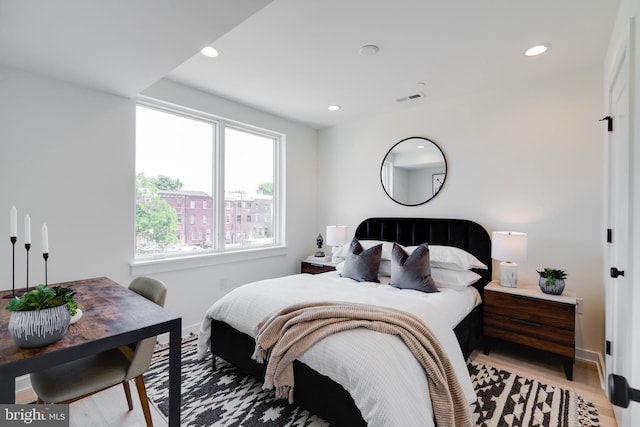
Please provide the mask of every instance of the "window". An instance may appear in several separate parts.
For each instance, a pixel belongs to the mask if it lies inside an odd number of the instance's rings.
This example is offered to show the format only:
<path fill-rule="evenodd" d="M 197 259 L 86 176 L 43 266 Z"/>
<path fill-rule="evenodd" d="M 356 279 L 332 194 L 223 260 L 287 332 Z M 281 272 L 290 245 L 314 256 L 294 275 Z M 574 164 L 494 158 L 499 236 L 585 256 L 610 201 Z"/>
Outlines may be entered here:
<path fill-rule="evenodd" d="M 280 196 L 283 135 L 228 121 L 206 114 L 145 100 L 137 104 L 136 115 L 136 259 L 171 257 L 193 254 L 189 249 L 222 252 L 247 248 L 278 246 L 283 242 L 280 234 L 283 229 L 277 219 L 282 217 Z M 259 205 L 269 219 L 257 229 L 251 228 L 249 209 Z M 202 224 L 197 224 L 196 217 L 202 218 Z M 184 211 L 187 205 L 191 211 Z M 189 224 L 185 224 L 188 214 Z"/>

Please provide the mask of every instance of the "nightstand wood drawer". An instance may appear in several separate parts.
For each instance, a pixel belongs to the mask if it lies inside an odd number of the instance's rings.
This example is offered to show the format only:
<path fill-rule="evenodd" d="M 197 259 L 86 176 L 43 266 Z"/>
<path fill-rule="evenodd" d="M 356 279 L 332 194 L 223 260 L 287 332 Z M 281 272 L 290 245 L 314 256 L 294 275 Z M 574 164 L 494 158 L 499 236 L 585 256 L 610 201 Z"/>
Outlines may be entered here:
<path fill-rule="evenodd" d="M 511 317 L 503 316 L 491 313 L 485 313 L 484 322 L 484 326 L 485 334 L 497 338 L 539 349 L 547 351 L 560 355 L 573 358 L 575 354 L 574 332 L 571 330 L 551 327 L 547 325 L 532 322 Z"/>
<path fill-rule="evenodd" d="M 337 270 L 334 265 L 317 264 L 312 262 L 302 261 L 301 264 L 301 273 L 318 274 Z"/>
<path fill-rule="evenodd" d="M 573 333 L 575 326 L 575 305 L 533 298 L 505 293 L 504 292 L 485 292 L 485 312 L 496 314 L 529 322 L 536 324 L 565 329 Z"/>

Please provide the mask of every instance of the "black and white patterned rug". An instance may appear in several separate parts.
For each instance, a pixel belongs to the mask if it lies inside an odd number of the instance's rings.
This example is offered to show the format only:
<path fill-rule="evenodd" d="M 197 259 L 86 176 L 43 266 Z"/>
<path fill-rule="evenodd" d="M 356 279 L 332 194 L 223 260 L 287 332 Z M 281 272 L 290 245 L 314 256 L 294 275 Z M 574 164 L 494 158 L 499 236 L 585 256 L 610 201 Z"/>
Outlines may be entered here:
<path fill-rule="evenodd" d="M 290 405 L 284 400 L 276 400 L 273 391 L 262 390 L 262 382 L 242 374 L 223 360 L 218 358 L 216 371 L 212 372 L 210 355 L 203 361 L 197 361 L 197 339 L 185 340 L 182 346 L 182 395 L 181 414 L 183 426 L 243 426 L 304 427 L 329 426 L 326 422 L 295 405 Z M 472 362 L 468 366 L 472 381 L 479 400 L 472 407 L 477 426 L 485 427 L 500 426 L 531 426 L 590 427 L 599 425 L 597 409 L 590 403 L 585 401 L 575 392 L 543 384 L 537 381 L 485 365 Z M 168 412 L 168 349 L 159 349 L 154 355 L 150 370 L 144 375 L 150 401 L 166 416 Z"/>

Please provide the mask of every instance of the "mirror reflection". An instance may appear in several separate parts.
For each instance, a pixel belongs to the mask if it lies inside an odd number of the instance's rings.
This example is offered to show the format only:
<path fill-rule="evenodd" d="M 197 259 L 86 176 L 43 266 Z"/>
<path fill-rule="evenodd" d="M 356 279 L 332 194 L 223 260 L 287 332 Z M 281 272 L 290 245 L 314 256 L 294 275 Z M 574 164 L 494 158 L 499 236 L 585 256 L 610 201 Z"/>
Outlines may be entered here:
<path fill-rule="evenodd" d="M 443 152 L 435 142 L 423 137 L 409 137 L 395 144 L 388 152 L 382 162 L 380 176 L 383 188 L 389 197 L 398 203 L 409 206 L 416 206 L 425 203 L 434 197 L 440 190 L 446 178 L 446 160 Z"/>

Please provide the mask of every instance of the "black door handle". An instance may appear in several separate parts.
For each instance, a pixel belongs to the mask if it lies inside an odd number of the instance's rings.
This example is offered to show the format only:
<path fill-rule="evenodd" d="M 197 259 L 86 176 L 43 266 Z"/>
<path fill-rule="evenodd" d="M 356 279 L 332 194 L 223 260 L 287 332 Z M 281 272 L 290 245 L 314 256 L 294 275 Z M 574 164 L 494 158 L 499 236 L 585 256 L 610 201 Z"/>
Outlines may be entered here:
<path fill-rule="evenodd" d="M 610 270 L 610 277 L 615 278 L 616 278 L 619 276 L 624 276 L 624 272 L 623 270 L 619 270 L 615 267 L 611 267 Z"/>
<path fill-rule="evenodd" d="M 608 378 L 609 398 L 612 403 L 617 406 L 627 408 L 632 400 L 640 403 L 640 391 L 629 387 L 626 378 L 615 374 L 610 374 Z"/>

